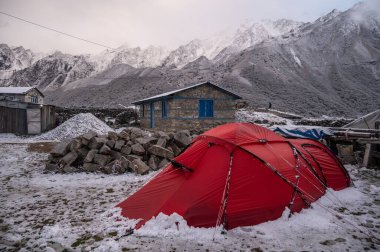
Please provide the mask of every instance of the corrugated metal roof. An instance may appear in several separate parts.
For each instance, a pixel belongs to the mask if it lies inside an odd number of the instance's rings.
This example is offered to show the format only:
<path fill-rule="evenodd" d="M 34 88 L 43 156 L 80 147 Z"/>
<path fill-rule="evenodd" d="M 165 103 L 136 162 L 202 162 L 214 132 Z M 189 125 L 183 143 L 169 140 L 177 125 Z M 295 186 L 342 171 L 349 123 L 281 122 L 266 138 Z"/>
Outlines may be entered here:
<path fill-rule="evenodd" d="M 44 97 L 44 95 L 37 87 L 33 86 L 34 87 L 0 87 L 0 94 L 25 94 L 31 90 L 32 89 L 34 89 L 41 94 L 42 97 Z"/>
<path fill-rule="evenodd" d="M 9 94 L 24 94 L 28 92 L 30 90 L 34 88 L 35 87 L 0 87 L 0 93 Z"/>
<path fill-rule="evenodd" d="M 200 83 L 183 88 L 171 91 L 154 96 L 150 97 L 140 100 L 131 103 L 134 104 L 140 104 L 146 102 L 155 100 L 159 100 L 161 98 L 166 97 L 173 94 L 186 90 L 190 89 L 203 85 L 208 84 L 213 86 L 231 95 L 237 97 L 235 98 L 241 99 L 242 97 L 233 93 L 210 82 L 204 82 Z"/>

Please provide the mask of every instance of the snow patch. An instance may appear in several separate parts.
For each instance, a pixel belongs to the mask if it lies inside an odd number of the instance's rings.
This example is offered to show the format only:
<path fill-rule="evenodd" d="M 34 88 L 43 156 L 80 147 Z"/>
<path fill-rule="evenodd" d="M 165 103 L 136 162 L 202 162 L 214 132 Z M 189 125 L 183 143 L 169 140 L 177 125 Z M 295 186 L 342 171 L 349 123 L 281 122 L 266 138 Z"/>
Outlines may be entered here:
<path fill-rule="evenodd" d="M 293 121 L 270 113 L 260 112 L 253 112 L 245 109 L 241 109 L 235 112 L 235 117 L 237 121 L 242 122 L 251 122 L 260 124 L 271 125 L 275 124 L 288 125 L 293 125 Z"/>
<path fill-rule="evenodd" d="M 290 47 L 290 51 L 292 55 L 294 60 L 295 60 L 298 65 L 302 67 L 302 64 L 300 60 L 296 55 L 293 49 L 291 48 Z"/>
<path fill-rule="evenodd" d="M 114 130 L 92 114 L 90 113 L 82 113 L 76 115 L 54 129 L 41 135 L 34 138 L 36 140 L 61 140 L 69 138 L 74 138 L 81 135 L 86 133 L 91 130 L 99 134 L 105 134 L 110 131 Z"/>

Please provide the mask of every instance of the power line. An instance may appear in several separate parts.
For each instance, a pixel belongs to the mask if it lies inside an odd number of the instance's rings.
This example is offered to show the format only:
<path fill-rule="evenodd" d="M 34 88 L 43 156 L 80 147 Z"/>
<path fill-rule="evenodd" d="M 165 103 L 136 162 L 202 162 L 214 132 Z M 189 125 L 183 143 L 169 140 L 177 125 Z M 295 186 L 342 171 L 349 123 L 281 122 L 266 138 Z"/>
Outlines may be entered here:
<path fill-rule="evenodd" d="M 108 49 L 115 50 L 115 49 L 106 45 L 95 42 L 69 34 L 46 26 L 39 24 L 36 23 L 10 14 L 0 11 L 0 14 L 2 14 L 22 21 L 27 23 L 32 24 L 41 28 L 42 28 L 59 33 L 66 36 L 77 39 L 82 41 L 100 46 Z"/>

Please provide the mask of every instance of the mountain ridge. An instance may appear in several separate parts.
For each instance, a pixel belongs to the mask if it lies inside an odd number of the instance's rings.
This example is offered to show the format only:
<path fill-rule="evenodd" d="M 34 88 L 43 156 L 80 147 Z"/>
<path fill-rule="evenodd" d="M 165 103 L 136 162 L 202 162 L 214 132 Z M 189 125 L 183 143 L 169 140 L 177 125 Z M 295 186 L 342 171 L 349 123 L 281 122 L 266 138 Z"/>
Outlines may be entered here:
<path fill-rule="evenodd" d="M 241 95 L 253 106 L 266 106 L 270 101 L 274 107 L 280 107 L 291 112 L 307 115 L 333 115 L 356 116 L 380 108 L 380 67 L 378 63 L 380 56 L 380 20 L 378 11 L 363 4 L 359 4 L 344 12 L 334 10 L 312 22 L 302 23 L 289 20 L 267 21 L 256 23 L 247 23 L 230 38 L 217 37 L 207 40 L 194 40 L 170 52 L 152 46 L 148 52 L 145 48 L 133 48 L 134 54 L 128 54 L 128 47 L 120 47 L 120 57 L 114 60 L 107 58 L 105 64 L 94 62 L 93 56 L 86 55 L 61 57 L 47 69 L 42 66 L 38 69 L 30 67 L 13 74 L 12 84 L 22 83 L 34 74 L 44 81 L 43 85 L 36 80 L 27 83 L 36 84 L 44 89 L 47 95 L 47 101 L 60 106 L 81 106 L 112 107 L 121 104 L 127 105 L 135 100 L 203 81 L 212 81 Z M 278 32 L 269 27 L 276 24 Z M 152 62 L 146 62 L 145 58 L 150 58 Z M 52 78 L 54 72 L 56 79 Z"/>

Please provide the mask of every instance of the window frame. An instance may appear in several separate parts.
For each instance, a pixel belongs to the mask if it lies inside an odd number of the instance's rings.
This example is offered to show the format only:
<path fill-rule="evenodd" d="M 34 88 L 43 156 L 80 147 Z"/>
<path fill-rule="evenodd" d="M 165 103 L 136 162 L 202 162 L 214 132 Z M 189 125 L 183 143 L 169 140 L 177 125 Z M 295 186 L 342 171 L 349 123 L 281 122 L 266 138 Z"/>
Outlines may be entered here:
<path fill-rule="evenodd" d="M 162 118 L 168 118 L 168 103 L 167 99 L 163 99 L 161 102 L 161 112 Z"/>
<path fill-rule="evenodd" d="M 199 99 L 198 104 L 198 118 L 214 118 L 214 100 L 212 99 Z M 207 108 L 209 103 L 209 111 Z M 202 103 L 204 104 L 202 107 Z M 207 113 L 208 112 L 210 113 Z"/>

